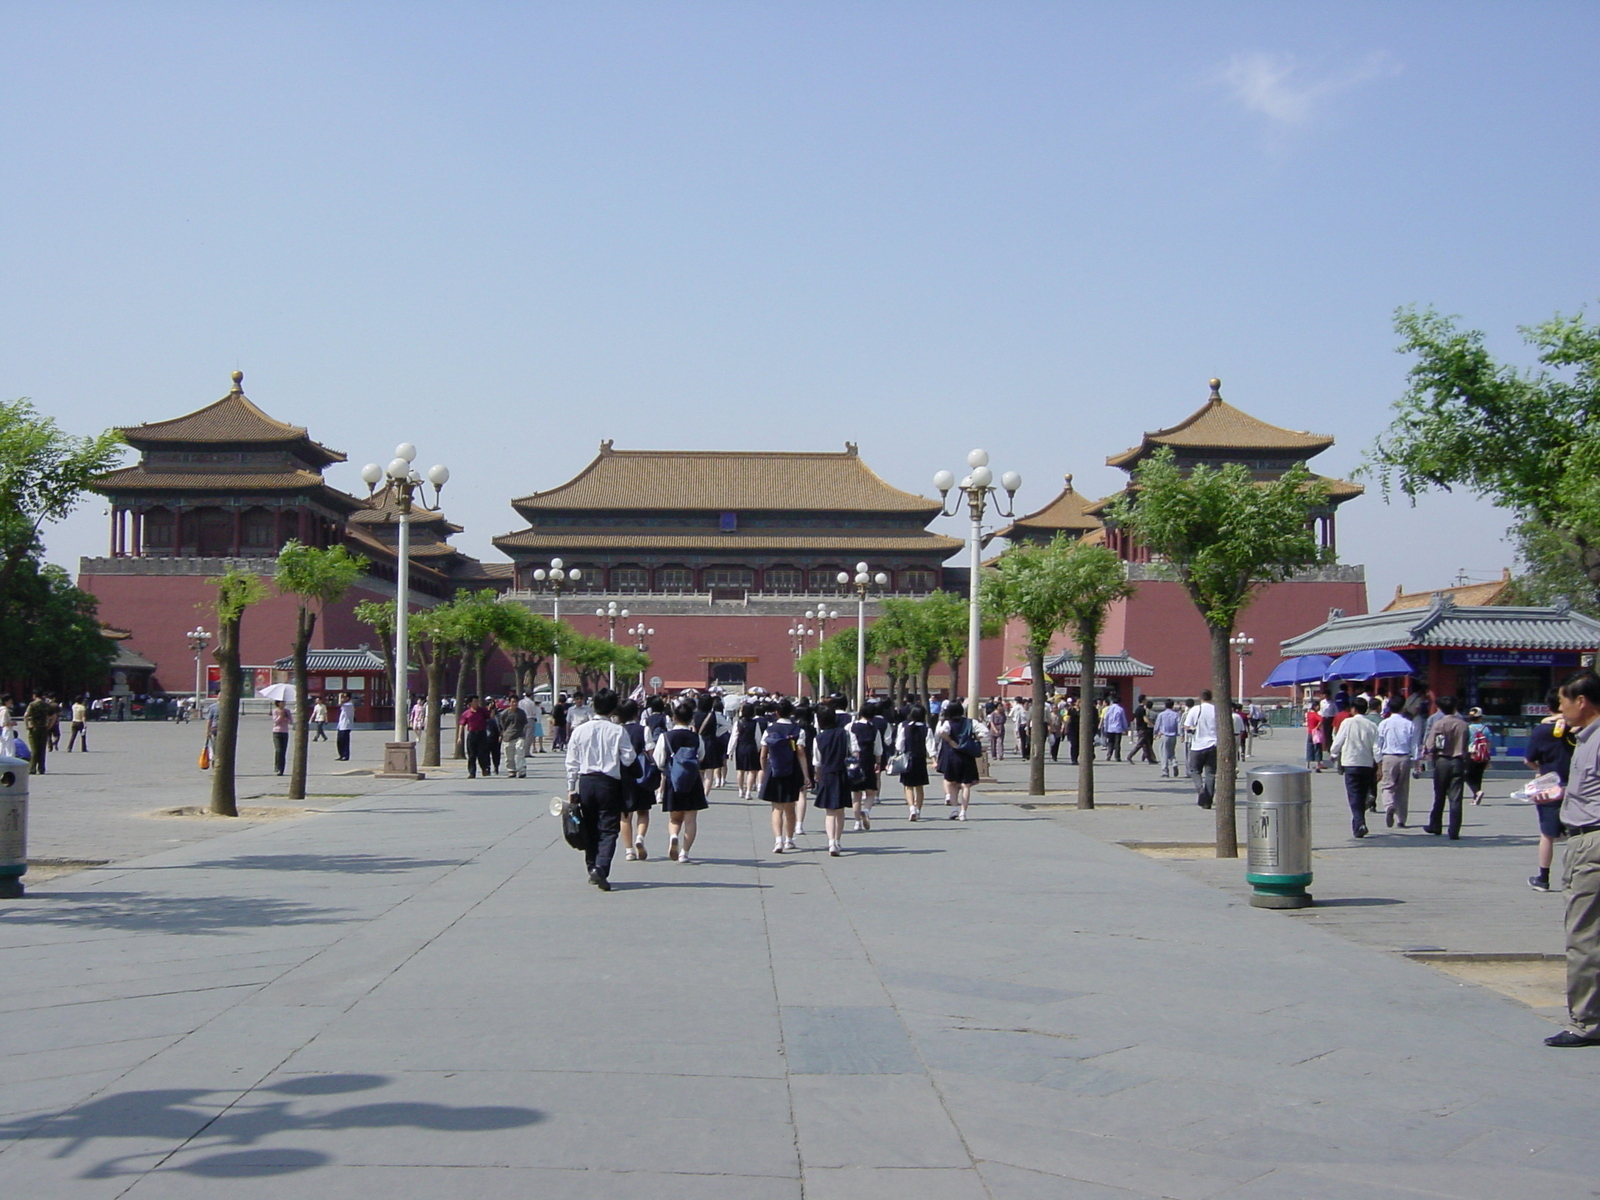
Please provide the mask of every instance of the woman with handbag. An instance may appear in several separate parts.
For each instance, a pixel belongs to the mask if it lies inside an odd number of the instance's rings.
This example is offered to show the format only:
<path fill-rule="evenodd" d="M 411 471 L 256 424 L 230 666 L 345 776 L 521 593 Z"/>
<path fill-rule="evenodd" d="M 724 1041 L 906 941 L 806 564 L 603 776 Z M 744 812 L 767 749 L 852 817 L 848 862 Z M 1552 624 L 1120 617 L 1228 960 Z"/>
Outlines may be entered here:
<path fill-rule="evenodd" d="M 924 800 L 924 790 L 929 780 L 927 768 L 927 744 L 928 730 L 925 710 L 919 705 L 911 708 L 905 721 L 898 726 L 895 745 L 896 754 L 889 764 L 890 771 L 898 775 L 903 788 L 908 808 L 908 820 L 919 821 Z"/>
<path fill-rule="evenodd" d="M 776 720 L 770 724 L 762 738 L 759 750 L 760 770 L 764 778 L 761 795 L 770 805 L 774 844 L 773 853 L 797 850 L 794 840 L 797 822 L 796 805 L 810 783 L 807 769 L 808 759 L 803 755 L 801 728 L 795 720 L 793 704 L 785 698 L 779 705 Z"/>
<path fill-rule="evenodd" d="M 937 766 L 944 779 L 947 805 L 951 807 L 950 819 L 966 821 L 972 785 L 978 782 L 977 758 L 982 755 L 982 747 L 974 721 L 966 716 L 963 704 L 957 700 L 944 705 L 936 736 L 939 746 Z"/>

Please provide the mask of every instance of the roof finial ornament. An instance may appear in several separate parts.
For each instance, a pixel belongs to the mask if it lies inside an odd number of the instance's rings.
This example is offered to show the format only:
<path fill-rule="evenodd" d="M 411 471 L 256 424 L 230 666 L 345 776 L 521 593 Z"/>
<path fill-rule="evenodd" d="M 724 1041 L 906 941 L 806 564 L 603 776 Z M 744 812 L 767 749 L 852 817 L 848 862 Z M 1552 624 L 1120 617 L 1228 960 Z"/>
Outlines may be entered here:
<path fill-rule="evenodd" d="M 602 439 L 600 443 L 600 454 L 608 454 L 612 453 L 614 445 L 614 439 Z"/>
<path fill-rule="evenodd" d="M 243 374 L 242 370 L 234 370 L 231 375 L 233 386 L 232 391 L 237 394 L 242 394 L 242 386 Z"/>
<path fill-rule="evenodd" d="M 851 441 L 846 441 L 845 444 L 847 454 L 855 457 L 858 453 L 858 443 Z"/>
<path fill-rule="evenodd" d="M 1069 472 L 1064 474 L 1065 490 L 1069 493 L 1073 491 L 1073 474 Z"/>
<path fill-rule="evenodd" d="M 1209 399 L 1213 401 L 1221 401 L 1220 389 L 1221 385 L 1221 379 L 1214 377 L 1209 380 L 1211 392 Z"/>

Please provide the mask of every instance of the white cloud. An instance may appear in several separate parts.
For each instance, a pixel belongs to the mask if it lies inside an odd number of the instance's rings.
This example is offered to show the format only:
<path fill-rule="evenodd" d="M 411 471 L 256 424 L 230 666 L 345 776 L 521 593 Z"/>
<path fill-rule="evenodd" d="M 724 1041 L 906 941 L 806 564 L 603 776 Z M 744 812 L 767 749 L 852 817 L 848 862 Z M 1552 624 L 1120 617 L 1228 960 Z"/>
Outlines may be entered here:
<path fill-rule="evenodd" d="M 1295 126 L 1305 124 L 1322 104 L 1335 94 L 1399 73 L 1399 65 L 1382 51 L 1375 51 L 1352 66 L 1317 79 L 1308 78 L 1294 55 L 1253 52 L 1236 54 L 1216 76 L 1248 110 L 1261 113 L 1280 126 Z"/>

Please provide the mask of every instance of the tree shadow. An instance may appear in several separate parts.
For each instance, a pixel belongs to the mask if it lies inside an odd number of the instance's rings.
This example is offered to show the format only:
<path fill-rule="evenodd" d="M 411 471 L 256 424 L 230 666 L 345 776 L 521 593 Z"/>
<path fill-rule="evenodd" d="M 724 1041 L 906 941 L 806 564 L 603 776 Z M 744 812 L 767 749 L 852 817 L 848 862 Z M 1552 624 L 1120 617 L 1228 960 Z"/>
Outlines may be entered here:
<path fill-rule="evenodd" d="M 1293 913 L 1313 913 L 1318 909 L 1343 907 L 1391 906 L 1405 903 L 1405 901 L 1394 898 L 1366 897 L 1334 897 L 1332 898 L 1315 898 L 1313 905 L 1305 909 L 1295 910 L 1284 910 Z"/>
<path fill-rule="evenodd" d="M 346 1074 L 296 1077 L 269 1084 L 234 1100 L 235 1091 L 194 1088 L 130 1091 L 103 1096 L 59 1111 L 0 1123 L 0 1139 L 59 1143 L 51 1158 L 69 1159 L 101 1140 L 123 1138 L 169 1143 L 155 1149 L 101 1160 L 80 1173 L 79 1179 L 102 1179 L 144 1175 L 155 1172 L 189 1174 L 207 1178 L 244 1178 L 294 1173 L 329 1164 L 333 1156 L 315 1150 L 259 1146 L 261 1141 L 285 1134 L 399 1128 L 446 1132 L 479 1132 L 525 1127 L 546 1119 L 540 1110 L 511 1106 L 458 1107 L 428 1102 L 367 1103 L 339 1108 L 318 1107 L 314 1097 L 383 1088 L 392 1081 L 381 1075 Z M 168 1164 L 165 1160 L 176 1151 L 202 1151 L 202 1156 Z M 284 1098 L 263 1098 L 263 1092 Z"/>
<path fill-rule="evenodd" d="M 0 923 L 169 933 L 224 934 L 235 930 L 294 925 L 320 925 L 342 923 L 353 918 L 337 915 L 348 910 L 323 908 L 275 898 L 224 896 L 171 897 L 132 892 L 51 892 L 47 904 L 26 901 L 0 910 Z"/>
<path fill-rule="evenodd" d="M 241 855 L 229 859 L 211 860 L 187 864 L 181 869 L 202 869 L 331 872 L 361 874 L 391 874 L 416 869 L 461 866 L 468 860 L 433 860 L 369 854 L 278 854 L 274 855 Z"/>

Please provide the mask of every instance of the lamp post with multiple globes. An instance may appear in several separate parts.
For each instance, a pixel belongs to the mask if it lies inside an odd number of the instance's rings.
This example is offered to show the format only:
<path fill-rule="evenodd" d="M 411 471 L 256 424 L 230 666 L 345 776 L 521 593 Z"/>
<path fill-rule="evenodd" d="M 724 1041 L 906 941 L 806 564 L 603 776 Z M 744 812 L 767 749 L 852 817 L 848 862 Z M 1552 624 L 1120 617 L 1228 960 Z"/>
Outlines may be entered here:
<path fill-rule="evenodd" d="M 608 635 L 610 643 L 615 645 L 616 640 L 615 633 L 618 619 L 627 619 L 631 613 L 625 608 L 620 608 L 615 601 L 610 601 L 606 606 L 595 610 L 595 615 L 602 620 L 608 622 Z M 610 664 L 608 685 L 612 691 L 616 689 L 616 670 L 614 661 Z"/>
<path fill-rule="evenodd" d="M 1021 476 L 1015 472 L 1008 472 L 1001 476 L 1000 483 L 1006 494 L 1006 508 L 1001 508 L 993 486 L 994 476 L 989 466 L 989 455 L 984 449 L 973 449 L 966 458 L 971 472 L 957 484 L 952 473 L 947 470 L 938 471 L 933 479 L 945 505 L 944 516 L 955 516 L 960 510 L 960 499 L 952 509 L 947 502 L 950 491 L 957 488 L 966 500 L 971 522 L 969 536 L 969 622 L 967 664 L 968 668 L 967 706 L 969 717 L 975 717 L 981 678 L 979 658 L 981 626 L 979 586 L 982 522 L 987 506 L 993 502 L 996 514 L 1008 518 L 1015 515 L 1014 497 L 1021 485 Z"/>
<path fill-rule="evenodd" d="M 802 621 L 788 630 L 791 641 L 791 649 L 796 665 L 796 698 L 800 696 L 804 686 L 804 679 L 799 665 L 805 651 L 805 640 L 817 631 L 808 628 Z M 817 693 L 820 697 L 820 686 Z"/>
<path fill-rule="evenodd" d="M 213 635 L 202 627 L 198 626 L 185 635 L 195 659 L 195 707 L 197 714 L 200 710 L 202 697 L 201 657 Z"/>
<path fill-rule="evenodd" d="M 815 608 L 807 610 L 803 615 L 807 621 L 815 622 L 816 628 L 811 631 L 818 639 L 819 645 L 826 640 L 828 623 L 839 618 L 838 610 L 830 610 L 819 603 Z M 820 699 L 824 693 L 825 679 L 823 669 L 819 662 L 815 695 Z"/>
<path fill-rule="evenodd" d="M 649 646 L 646 639 L 655 636 L 655 629 L 647 627 L 642 621 L 640 624 L 625 631 L 629 637 L 633 639 L 635 647 L 641 654 L 648 653 Z M 638 687 L 642 690 L 644 685 L 644 665 L 641 661 Z"/>
<path fill-rule="evenodd" d="M 417 453 L 416 447 L 409 442 L 396 446 L 394 457 L 385 468 L 371 462 L 362 468 L 361 477 L 369 489 L 369 499 L 378 495 L 394 500 L 397 511 L 397 543 L 394 687 L 394 746 L 403 748 L 388 753 L 404 755 L 403 761 L 392 761 L 386 755 L 385 774 L 416 774 L 415 747 L 411 741 L 407 717 L 409 702 L 409 554 L 410 550 L 409 517 L 415 505 L 427 511 L 440 511 L 439 495 L 451 476 L 447 467 L 438 464 L 429 469 L 425 478 L 412 465 Z M 430 506 L 420 498 L 420 490 L 425 481 L 434 488 L 434 503 Z"/>
<path fill-rule="evenodd" d="M 858 593 L 857 653 L 857 682 L 855 702 L 855 710 L 858 715 L 864 706 L 865 694 L 865 651 L 866 647 L 865 602 L 869 588 L 875 585 L 880 588 L 888 584 L 888 576 L 880 571 L 875 575 L 870 572 L 867 562 L 857 562 L 853 578 L 849 573 L 840 572 L 836 578 L 841 586 L 853 586 Z"/>
<path fill-rule="evenodd" d="M 1249 648 L 1254 645 L 1255 639 L 1240 632 L 1229 638 L 1229 644 L 1233 647 L 1238 659 L 1238 688 L 1234 699 L 1242 703 L 1245 686 L 1245 665 L 1244 660 L 1254 652 Z"/>
<path fill-rule="evenodd" d="M 533 580 L 542 587 L 550 589 L 553 599 L 552 619 L 559 624 L 559 612 L 560 594 L 565 586 L 578 583 L 581 579 L 580 568 L 565 569 L 562 558 L 551 558 L 549 569 L 539 568 L 533 572 Z M 557 648 L 552 655 L 552 705 L 559 699 L 561 666 L 558 641 Z"/>

